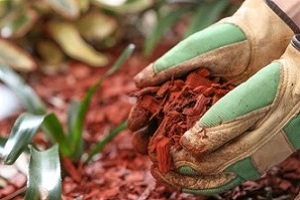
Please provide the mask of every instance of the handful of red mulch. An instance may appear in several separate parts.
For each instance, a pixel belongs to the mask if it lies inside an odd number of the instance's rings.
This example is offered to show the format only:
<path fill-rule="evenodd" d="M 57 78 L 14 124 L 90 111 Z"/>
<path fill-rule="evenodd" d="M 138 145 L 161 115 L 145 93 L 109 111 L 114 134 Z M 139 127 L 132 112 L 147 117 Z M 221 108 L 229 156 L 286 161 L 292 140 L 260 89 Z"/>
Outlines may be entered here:
<path fill-rule="evenodd" d="M 173 79 L 166 82 L 160 86 L 155 86 L 147 87 L 135 92 L 134 95 L 138 98 L 137 103 L 132 112 L 128 124 L 130 130 L 135 131 L 143 127 L 147 127 L 145 131 L 153 135 L 150 139 L 148 149 L 148 154 L 157 158 L 159 170 L 164 173 L 170 171 L 172 164 L 170 153 L 171 147 L 175 148 L 177 150 L 181 149 L 179 142 L 181 136 L 199 120 L 209 108 L 223 96 L 229 92 L 233 87 L 229 82 L 225 82 L 219 77 L 215 77 L 211 76 L 209 71 L 205 68 L 200 68 L 179 79 Z M 142 142 L 138 141 L 135 145 L 146 145 Z"/>

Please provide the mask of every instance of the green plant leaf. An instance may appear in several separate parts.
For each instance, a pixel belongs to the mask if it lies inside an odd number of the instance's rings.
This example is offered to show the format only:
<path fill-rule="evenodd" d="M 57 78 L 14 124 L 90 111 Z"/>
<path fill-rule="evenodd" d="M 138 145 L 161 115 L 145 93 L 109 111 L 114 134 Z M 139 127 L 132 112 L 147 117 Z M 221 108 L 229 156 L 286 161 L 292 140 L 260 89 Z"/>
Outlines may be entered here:
<path fill-rule="evenodd" d="M 24 113 L 19 116 L 14 124 L 9 137 L 4 147 L 2 154 L 3 159 L 6 165 L 7 164 L 13 164 L 15 161 L 19 156 L 28 146 L 28 145 L 41 126 L 46 116 L 42 115 L 33 115 L 28 113 Z"/>
<path fill-rule="evenodd" d="M 4 39 L 0 39 L 0 49 L 2 49 L 0 52 L 0 63 L 4 63 L 17 70 L 24 71 L 30 71 L 34 70 L 37 66 L 36 63 L 32 57 L 24 50 L 18 46 L 9 41 Z"/>
<path fill-rule="evenodd" d="M 196 11 L 185 33 L 185 37 L 189 36 L 190 35 L 207 27 L 218 20 L 223 12 L 229 5 L 229 4 L 228 0 L 216 0 L 212 2 L 200 4 L 200 6 Z"/>
<path fill-rule="evenodd" d="M 83 153 L 79 151 L 84 148 L 81 146 L 83 143 L 82 133 L 83 129 L 83 125 L 88 108 L 91 99 L 93 95 L 96 91 L 98 87 L 102 84 L 103 80 L 112 74 L 121 67 L 121 66 L 131 54 L 132 54 L 135 47 L 133 44 L 131 44 L 127 46 L 127 47 L 120 56 L 115 62 L 113 66 L 91 87 L 86 94 L 84 98 L 80 103 L 80 105 L 77 104 L 77 103 L 72 106 L 76 106 L 74 110 L 71 114 L 76 114 L 76 116 L 69 116 L 69 123 L 72 127 L 69 128 L 69 135 L 71 148 L 73 152 L 72 156 L 75 160 L 79 158 L 82 154 Z"/>
<path fill-rule="evenodd" d="M 51 138 L 54 143 L 58 143 L 59 145 L 60 152 L 65 156 L 69 156 L 71 153 L 70 146 L 66 136 L 64 132 L 63 127 L 61 123 L 57 117 L 54 113 L 48 113 L 46 116 L 42 125 L 42 130 Z"/>
<path fill-rule="evenodd" d="M 7 66 L 3 64 L 0 64 L 0 80 L 4 82 L 16 95 L 22 104 L 25 108 L 27 110 L 32 113 L 37 114 L 45 114 L 46 112 L 46 108 L 43 103 L 39 97 L 31 87 L 25 83 L 23 79 L 16 73 Z"/>
<path fill-rule="evenodd" d="M 86 63 L 92 66 L 105 66 L 108 62 L 108 60 L 106 56 L 101 53 L 96 51 L 93 47 L 86 43 L 81 37 L 78 31 L 74 25 L 70 23 L 66 22 L 62 22 L 55 21 L 48 23 L 48 29 L 50 33 L 55 40 L 61 47 L 68 56 Z"/>
<path fill-rule="evenodd" d="M 127 128 L 127 122 L 125 121 L 120 124 L 115 128 L 108 133 L 109 134 L 104 135 L 100 141 L 96 144 L 95 145 L 92 149 L 88 156 L 87 160 L 85 161 L 87 162 L 91 161 L 96 154 L 101 151 L 102 151 L 105 146 L 116 136 L 121 132 Z"/>
<path fill-rule="evenodd" d="M 7 139 L 2 137 L 0 137 L 0 151 L 2 154 L 6 141 L 7 143 Z"/>
<path fill-rule="evenodd" d="M 75 0 L 42 0 L 46 3 L 54 10 L 59 14 L 64 17 L 71 19 L 76 19 L 78 16 L 79 18 L 80 11 L 80 7 L 79 3 Z"/>
<path fill-rule="evenodd" d="M 80 107 L 80 102 L 76 100 L 72 100 L 70 104 L 70 106 L 68 110 L 68 121 L 67 119 L 69 133 L 71 133 L 75 131 L 73 130 L 76 126 L 76 122 L 78 115 Z"/>
<path fill-rule="evenodd" d="M 144 51 L 145 55 L 149 55 L 150 54 L 157 43 L 166 31 L 167 30 L 173 25 L 177 22 L 180 17 L 192 9 L 189 7 L 185 7 L 177 10 L 171 11 L 158 18 L 156 26 L 155 26 L 153 31 L 147 39 L 144 45 Z"/>
<path fill-rule="evenodd" d="M 25 196 L 25 200 L 61 200 L 61 172 L 59 155 L 58 151 L 58 147 L 59 146 L 55 145 L 49 149 L 44 151 L 40 151 L 36 150 L 32 147 L 30 148 L 31 152 L 31 156 L 29 166 L 28 185 L 27 183 L 28 188 Z"/>
<path fill-rule="evenodd" d="M 2 37 L 5 38 L 19 38 L 24 36 L 32 27 L 36 21 L 38 16 L 36 11 L 32 9 L 26 8 L 22 9 L 17 9 L 11 12 L 6 16 L 0 20 L 0 32 Z"/>
<path fill-rule="evenodd" d="M 70 153 L 69 145 L 63 131 L 61 123 L 58 120 L 55 114 L 51 113 L 44 115 L 35 115 L 28 113 L 24 113 L 19 116 L 14 124 L 8 139 L 4 147 L 2 155 L 3 159 L 6 164 L 13 164 L 19 156 L 27 147 L 31 142 L 33 138 L 39 129 L 39 128 L 43 128 L 44 131 L 48 133 L 53 140 L 58 143 L 61 151 L 65 155 L 69 155 Z"/>
<path fill-rule="evenodd" d="M 80 18 L 76 23 L 79 31 L 84 38 L 90 41 L 94 41 L 97 40 L 99 41 L 111 35 L 116 29 L 118 25 L 116 19 L 112 17 L 98 11 L 96 12 L 90 12 L 86 15 Z"/>
<path fill-rule="evenodd" d="M 138 13 L 152 6 L 155 2 L 154 0 L 140 0 L 128 1 L 121 5 L 117 6 L 110 5 L 109 3 L 106 3 L 110 1 L 107 1 L 91 0 L 91 2 L 99 7 L 121 14 Z"/>
<path fill-rule="evenodd" d="M 82 119 L 78 119 L 79 115 L 80 117 L 79 111 L 80 113 L 81 105 L 82 103 L 76 100 L 72 100 L 70 107 L 68 111 L 68 132 L 69 130 L 68 139 L 69 139 L 72 151 L 71 156 L 73 160 L 79 160 L 83 152 L 84 147 L 84 143 L 82 135 L 84 119 L 86 112 L 84 115 Z M 73 138 L 76 134 L 78 137 L 76 141 L 74 143 Z M 82 120 L 83 120 L 81 124 L 78 124 L 78 120 Z M 76 129 L 80 129 L 81 130 L 76 130 Z"/>

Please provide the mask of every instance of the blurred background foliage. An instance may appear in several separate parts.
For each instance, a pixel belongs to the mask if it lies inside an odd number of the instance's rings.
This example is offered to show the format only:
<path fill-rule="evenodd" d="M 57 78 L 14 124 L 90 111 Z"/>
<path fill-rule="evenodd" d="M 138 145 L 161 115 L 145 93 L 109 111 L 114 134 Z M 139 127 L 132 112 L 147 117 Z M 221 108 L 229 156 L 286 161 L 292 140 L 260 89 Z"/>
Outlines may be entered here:
<path fill-rule="evenodd" d="M 0 62 L 8 65 L 18 71 L 23 71 L 27 72 L 35 69 L 39 66 L 46 66 L 52 69 L 56 69 L 60 67 L 62 63 L 70 58 L 74 59 L 95 67 L 99 67 L 106 66 L 109 61 L 109 55 L 103 53 L 108 48 L 125 41 L 130 42 L 142 41 L 138 45 L 142 46 L 145 55 L 149 55 L 155 47 L 162 37 L 169 38 L 176 36 L 180 38 L 184 38 L 193 33 L 206 27 L 221 18 L 232 14 L 240 4 L 242 0 L 0 0 Z"/>

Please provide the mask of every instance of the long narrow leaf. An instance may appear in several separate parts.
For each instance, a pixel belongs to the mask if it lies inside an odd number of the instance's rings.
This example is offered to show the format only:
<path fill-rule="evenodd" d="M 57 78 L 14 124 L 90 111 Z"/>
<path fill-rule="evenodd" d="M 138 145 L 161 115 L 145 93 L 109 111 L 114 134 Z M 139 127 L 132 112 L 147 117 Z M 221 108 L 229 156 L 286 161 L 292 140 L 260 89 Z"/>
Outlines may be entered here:
<path fill-rule="evenodd" d="M 48 131 L 52 138 L 60 145 L 61 151 L 64 155 L 70 154 L 69 146 L 66 138 L 62 130 L 62 126 L 55 115 L 51 113 L 44 115 L 35 115 L 28 113 L 24 113 L 19 116 L 14 124 L 9 137 L 4 147 L 2 154 L 3 159 L 6 164 L 13 164 L 19 156 L 28 146 L 37 132 L 39 128 L 44 127 L 45 130 Z"/>
<path fill-rule="evenodd" d="M 20 101 L 23 106 L 24 106 L 26 110 L 35 114 L 44 114 L 46 113 L 46 109 L 44 105 L 44 104 L 39 97 L 29 85 L 27 85 L 21 77 L 7 66 L 3 64 L 0 64 L 0 80 L 4 82 L 16 95 Z"/>
<path fill-rule="evenodd" d="M 70 155 L 71 152 L 70 149 L 69 143 L 66 136 L 61 123 L 57 117 L 54 113 L 48 113 L 42 125 L 42 130 L 47 133 L 47 134 L 53 141 L 54 142 L 59 144 L 59 148 L 61 153 L 66 156 Z"/>
<path fill-rule="evenodd" d="M 6 165 L 7 164 L 13 164 L 18 157 L 28 146 L 34 136 L 35 135 L 42 124 L 46 116 L 42 115 L 33 115 L 28 113 L 24 113 L 19 116 L 14 124 L 9 137 L 4 147 L 2 154 L 3 159 Z"/>
<path fill-rule="evenodd" d="M 5 144 L 7 141 L 7 139 L 2 137 L 0 137 L 0 154 L 2 154 Z"/>
<path fill-rule="evenodd" d="M 84 142 L 82 137 L 83 121 L 80 128 L 79 124 L 76 124 L 78 119 L 80 110 L 82 104 L 83 103 L 76 100 L 73 100 L 70 105 L 70 107 L 68 113 L 68 127 L 69 133 L 68 137 L 71 145 L 71 151 L 72 159 L 74 160 L 78 160 L 83 152 L 84 146 Z M 72 140 L 74 136 L 74 134 L 77 134 L 78 136 L 78 141 L 74 145 Z M 76 130 L 78 128 L 81 130 Z M 85 118 L 81 119 L 84 120 L 84 119 Z"/>
<path fill-rule="evenodd" d="M 112 74 L 121 67 L 121 66 L 133 52 L 135 46 L 131 43 L 123 52 L 121 55 L 110 69 L 89 89 L 84 98 L 80 104 L 79 109 L 75 118 L 71 118 L 75 121 L 68 124 L 72 124 L 72 127 L 69 127 L 70 144 L 73 151 L 73 157 L 74 159 L 78 159 L 82 153 L 82 152 L 77 151 L 84 148 L 80 147 L 83 143 L 82 139 L 82 135 L 83 125 L 88 107 L 92 96 L 103 81 L 106 78 Z M 69 119 L 71 119 L 70 116 Z"/>
<path fill-rule="evenodd" d="M 27 191 L 25 195 L 25 200 L 61 200 L 61 172 L 59 156 L 58 150 L 58 146 L 56 145 L 51 148 L 45 151 L 38 151 L 31 147 L 31 157 L 29 167 L 28 183 L 28 187 Z"/>
<path fill-rule="evenodd" d="M 91 161 L 94 156 L 99 152 L 102 151 L 105 146 L 117 135 L 122 131 L 126 129 L 127 127 L 127 121 L 123 122 L 114 129 L 112 130 L 106 135 L 94 146 L 89 154 L 89 155 L 86 161 L 87 162 Z"/>
<path fill-rule="evenodd" d="M 185 37 L 189 36 L 190 35 L 207 27 L 218 20 L 224 10 L 228 7 L 229 3 L 228 0 L 217 0 L 215 1 L 210 3 L 202 4 L 201 5 L 196 11 L 185 33 Z"/>

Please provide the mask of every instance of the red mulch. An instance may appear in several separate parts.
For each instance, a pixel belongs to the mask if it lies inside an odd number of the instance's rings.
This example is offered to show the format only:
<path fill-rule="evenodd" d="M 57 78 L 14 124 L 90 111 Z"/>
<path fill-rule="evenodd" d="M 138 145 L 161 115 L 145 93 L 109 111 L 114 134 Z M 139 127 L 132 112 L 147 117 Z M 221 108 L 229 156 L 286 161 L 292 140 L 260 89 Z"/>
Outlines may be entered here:
<path fill-rule="evenodd" d="M 202 199 L 191 195 L 184 194 L 174 191 L 169 191 L 166 187 L 156 183 L 149 172 L 150 164 L 148 157 L 139 155 L 134 149 L 131 143 L 131 136 L 130 132 L 126 130 L 119 135 L 110 143 L 105 148 L 103 152 L 99 153 L 94 161 L 88 165 L 80 165 L 75 166 L 66 159 L 62 161 L 63 165 L 67 168 L 63 181 L 63 199 L 166 199 Z M 135 103 L 135 99 L 127 95 L 136 89 L 132 80 L 133 76 L 150 62 L 167 50 L 170 46 L 160 46 L 155 55 L 146 61 L 140 54 L 135 54 L 118 73 L 107 79 L 99 89 L 93 99 L 87 116 L 84 137 L 87 149 L 104 134 L 122 121 L 127 118 L 131 106 Z M 66 122 L 66 115 L 70 100 L 74 97 L 81 99 L 87 90 L 100 76 L 106 69 L 99 69 L 91 68 L 73 61 L 67 70 L 63 70 L 59 73 L 51 74 L 46 74 L 39 71 L 29 75 L 28 79 L 29 83 L 33 86 L 41 97 L 47 104 L 48 108 L 53 111 L 60 117 L 63 122 Z M 299 155 L 295 155 L 277 168 L 271 171 L 263 178 L 256 182 L 250 182 L 232 190 L 215 198 L 234 199 L 244 199 L 249 195 L 257 200 L 259 196 L 265 197 L 271 195 L 282 193 L 286 195 L 299 190 L 300 171 L 299 170 L 300 162 Z M 0 122 L 0 133 L 2 136 L 8 134 L 16 116 Z M 9 183 L 6 187 L 0 189 L 0 198 L 5 196 L 23 186 Z M 36 138 L 36 142 L 42 143 L 46 143 L 45 137 L 41 134 Z M 121 53 L 121 49 L 113 49 L 111 56 L 115 57 Z M 20 199 L 23 197 L 20 196 L 13 199 Z"/>
<path fill-rule="evenodd" d="M 139 133 L 141 128 L 145 130 L 151 138 L 149 142 L 148 151 L 149 155 L 157 158 L 158 168 L 163 174 L 172 169 L 172 162 L 170 152 L 172 147 L 176 150 L 180 150 L 181 148 L 179 141 L 182 135 L 196 123 L 212 105 L 233 88 L 231 84 L 223 81 L 218 77 L 211 76 L 209 70 L 204 68 L 200 68 L 191 72 L 185 76 L 178 79 L 174 79 L 167 81 L 160 86 L 151 86 L 138 90 L 133 94 L 138 98 L 136 105 L 135 105 L 128 122 L 128 128 L 133 132 L 138 131 Z"/>

